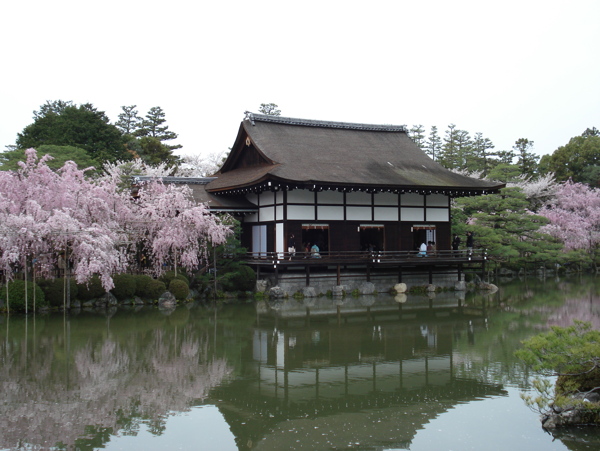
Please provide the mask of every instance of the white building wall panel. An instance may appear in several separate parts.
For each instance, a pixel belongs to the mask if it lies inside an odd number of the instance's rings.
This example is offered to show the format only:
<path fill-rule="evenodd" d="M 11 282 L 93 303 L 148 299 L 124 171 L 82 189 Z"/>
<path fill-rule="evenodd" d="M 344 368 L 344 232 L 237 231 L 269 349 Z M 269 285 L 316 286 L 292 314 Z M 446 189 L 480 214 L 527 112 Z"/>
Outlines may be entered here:
<path fill-rule="evenodd" d="M 343 193 L 335 191 L 323 191 L 317 193 L 317 199 L 319 204 L 343 204 Z"/>
<path fill-rule="evenodd" d="M 448 222 L 449 220 L 449 210 L 441 208 L 427 208 L 426 211 L 427 218 L 426 219 L 427 221 Z"/>
<path fill-rule="evenodd" d="M 284 209 L 283 205 L 279 205 L 275 207 L 276 209 L 276 220 L 283 220 L 284 218 Z"/>
<path fill-rule="evenodd" d="M 315 208 L 312 206 L 293 206 L 295 205 L 289 206 L 288 204 L 287 211 L 287 220 L 315 220 Z"/>
<path fill-rule="evenodd" d="M 401 208 L 401 221 L 424 221 L 424 208 L 413 208 L 407 207 L 409 208 Z"/>
<path fill-rule="evenodd" d="M 374 207 L 374 220 L 379 221 L 398 221 L 398 208 L 387 207 Z"/>
<path fill-rule="evenodd" d="M 246 195 L 246 199 L 256 205 L 258 205 L 259 199 L 258 195 L 254 193 L 250 193 Z"/>
<path fill-rule="evenodd" d="M 261 207 L 259 210 L 260 221 L 262 222 L 267 221 L 273 221 L 274 219 L 274 209 L 271 205 L 267 207 Z"/>
<path fill-rule="evenodd" d="M 318 206 L 317 209 L 318 220 L 344 220 L 344 206 Z"/>
<path fill-rule="evenodd" d="M 314 203 L 314 192 L 306 190 L 292 190 L 287 192 L 287 203 Z"/>
<path fill-rule="evenodd" d="M 346 207 L 346 220 L 357 220 L 372 221 L 372 212 L 371 207 Z"/>
<path fill-rule="evenodd" d="M 424 206 L 424 195 L 413 193 L 407 193 L 401 195 L 401 205 L 404 206 Z"/>
<path fill-rule="evenodd" d="M 448 207 L 449 203 L 449 200 L 447 195 L 439 194 L 433 194 L 428 196 L 427 197 L 427 206 L 444 207 Z"/>
<path fill-rule="evenodd" d="M 371 205 L 371 194 L 363 192 L 352 192 L 346 194 L 346 200 L 347 204 L 356 205 L 364 204 Z"/>
<path fill-rule="evenodd" d="M 262 206 L 269 205 L 273 205 L 275 201 L 275 193 L 273 192 L 267 191 L 260 194 L 260 205 Z"/>
<path fill-rule="evenodd" d="M 384 205 L 397 206 L 398 204 L 398 196 L 397 194 L 389 193 L 379 193 L 374 195 L 374 204 L 377 205 Z"/>
<path fill-rule="evenodd" d="M 276 252 L 280 253 L 280 258 L 283 258 L 283 252 L 288 249 L 284 250 L 285 242 L 284 231 L 284 227 L 283 223 L 279 223 L 275 225 L 276 245 Z"/>

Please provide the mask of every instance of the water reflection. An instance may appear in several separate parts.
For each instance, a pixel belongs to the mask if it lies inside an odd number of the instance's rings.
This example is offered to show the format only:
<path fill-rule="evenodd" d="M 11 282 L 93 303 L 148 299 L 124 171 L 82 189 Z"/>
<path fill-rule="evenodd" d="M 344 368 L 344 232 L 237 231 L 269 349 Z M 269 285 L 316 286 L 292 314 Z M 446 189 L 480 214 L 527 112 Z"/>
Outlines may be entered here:
<path fill-rule="evenodd" d="M 178 318 L 162 318 L 154 312 L 121 318 L 115 316 L 110 321 L 86 316 L 64 320 L 61 325 L 60 318 L 12 319 L 6 322 L 7 337 L 0 345 L 0 357 L 3 363 L 0 371 L 3 399 L 0 425 L 2 441 L 0 447 L 9 448 L 30 444 L 45 447 L 57 444 L 92 448 L 107 442 L 113 433 L 135 434 L 143 421 L 153 434 L 160 434 L 171 411 L 183 412 L 207 397 L 210 389 L 223 382 L 232 369 L 223 358 L 216 358 L 209 350 L 209 331 L 192 327 L 185 319 L 187 311 L 182 310 Z"/>
<path fill-rule="evenodd" d="M 143 434 L 164 435 L 168 418 L 199 406 L 215 406 L 231 431 L 239 449 L 296 449 L 302 444 L 313 449 L 359 448 L 364 449 L 410 449 L 416 435 L 426 433 L 428 423 L 453 413 L 457 406 L 509 395 L 507 387 L 527 387 L 527 374 L 512 355 L 521 340 L 552 324 L 567 325 L 575 318 L 590 321 L 600 329 L 600 301 L 597 281 L 530 281 L 505 283 L 497 293 L 444 293 L 421 295 L 294 299 L 212 309 L 196 306 L 168 311 L 145 308 L 132 311 L 121 309 L 103 315 L 88 311 L 72 317 L 52 316 L 1 318 L 4 336 L 0 343 L 0 386 L 3 396 L 0 411 L 0 449 L 48 448 L 96 449 L 110 446 L 116 435 L 135 437 Z M 581 437 L 592 443 L 598 436 L 588 431 L 559 436 L 556 442 L 542 431 L 533 413 L 530 434 L 548 449 L 579 449 Z M 527 442 L 523 437 L 512 439 L 509 433 L 499 449 L 517 448 Z M 511 417 L 493 418 L 499 427 L 511 428 Z M 526 409 L 519 398 L 514 408 Z M 476 425 L 480 418 L 471 418 L 468 425 Z"/>

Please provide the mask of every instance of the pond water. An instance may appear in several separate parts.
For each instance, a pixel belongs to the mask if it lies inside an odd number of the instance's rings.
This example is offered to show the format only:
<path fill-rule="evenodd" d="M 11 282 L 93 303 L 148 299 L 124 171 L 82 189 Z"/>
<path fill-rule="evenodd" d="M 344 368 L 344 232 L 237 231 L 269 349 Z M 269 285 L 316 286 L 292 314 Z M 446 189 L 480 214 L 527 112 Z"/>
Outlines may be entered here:
<path fill-rule="evenodd" d="M 440 293 L 434 296 L 367 296 L 336 299 L 324 298 L 210 307 L 191 305 L 165 311 L 150 307 L 45 315 L 0 317 L 0 449 L 163 450 L 269 450 L 292 449 L 329 450 L 571 450 L 600 449 L 600 429 L 591 427 L 550 434 L 541 428 L 538 414 L 528 409 L 519 394 L 530 389 L 529 375 L 513 354 L 522 340 L 553 325 L 569 326 L 573 319 L 587 320 L 600 329 L 600 280 L 591 278 L 557 279 L 498 282 L 500 290 L 493 294 Z"/>

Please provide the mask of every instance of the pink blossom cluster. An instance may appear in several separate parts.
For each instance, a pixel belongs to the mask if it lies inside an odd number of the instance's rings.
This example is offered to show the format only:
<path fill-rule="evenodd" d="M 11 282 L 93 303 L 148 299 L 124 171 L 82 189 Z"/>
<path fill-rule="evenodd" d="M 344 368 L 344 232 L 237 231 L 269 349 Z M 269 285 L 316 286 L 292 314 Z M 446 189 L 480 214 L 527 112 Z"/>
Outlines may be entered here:
<path fill-rule="evenodd" d="M 550 223 L 540 230 L 561 240 L 564 244 L 566 249 L 580 249 L 591 251 L 600 243 L 600 191 L 584 184 L 567 181 L 556 190 L 555 196 L 539 214 L 549 219 Z"/>
<path fill-rule="evenodd" d="M 73 265 L 73 274 L 79 284 L 87 281 L 94 275 L 99 275 L 106 290 L 113 288 L 112 275 L 126 271 L 141 246 L 147 251 L 157 273 L 165 263 L 178 264 L 189 269 L 197 268 L 205 254 L 208 241 L 217 244 L 224 242 L 231 230 L 211 213 L 205 205 L 197 205 L 191 198 L 189 189 L 184 186 L 165 186 L 158 179 L 140 187 L 138 200 L 134 201 L 128 189 L 119 189 L 120 175 L 117 170 L 97 179 L 90 178 L 72 162 L 68 162 L 58 171 L 53 171 L 47 166 L 48 156 L 38 158 L 35 149 L 28 149 L 18 171 L 0 171 L 0 267 L 10 279 L 15 269 L 35 263 L 36 270 L 46 275 L 51 275 L 61 254 Z"/>

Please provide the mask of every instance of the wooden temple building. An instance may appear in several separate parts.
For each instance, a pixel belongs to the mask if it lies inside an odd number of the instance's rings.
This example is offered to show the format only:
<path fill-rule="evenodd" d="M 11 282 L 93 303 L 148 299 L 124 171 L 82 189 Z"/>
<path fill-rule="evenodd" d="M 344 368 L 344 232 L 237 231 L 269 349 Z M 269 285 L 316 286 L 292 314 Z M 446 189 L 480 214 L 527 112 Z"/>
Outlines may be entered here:
<path fill-rule="evenodd" d="M 320 262 L 311 259 L 312 264 L 325 263 L 324 259 L 360 260 L 365 253 L 392 256 L 394 264 L 400 264 L 402 255 L 414 255 L 422 242 L 434 242 L 438 257 L 451 250 L 450 204 L 453 197 L 493 194 L 505 185 L 472 178 L 450 171 L 431 159 L 409 137 L 405 126 L 377 125 L 309 120 L 248 113 L 241 124 L 230 154 L 215 176 L 190 183 L 198 200 L 208 202 L 212 210 L 229 212 L 239 219 L 242 225 L 242 245 L 248 249 L 258 264 L 265 259 L 287 265 L 307 264 L 298 258 L 310 256 L 310 248 L 316 244 L 319 249 Z M 290 240 L 295 245 L 296 255 L 287 255 Z"/>

